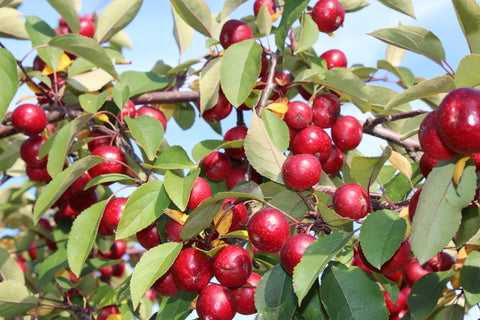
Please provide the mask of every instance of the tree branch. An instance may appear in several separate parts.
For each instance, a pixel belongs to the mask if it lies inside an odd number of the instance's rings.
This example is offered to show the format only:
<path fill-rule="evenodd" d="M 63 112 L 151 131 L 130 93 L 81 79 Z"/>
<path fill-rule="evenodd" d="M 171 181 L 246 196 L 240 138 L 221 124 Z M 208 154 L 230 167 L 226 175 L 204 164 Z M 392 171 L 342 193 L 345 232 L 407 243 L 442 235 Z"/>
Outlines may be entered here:
<path fill-rule="evenodd" d="M 145 104 L 177 103 L 182 102 L 197 101 L 200 97 L 200 92 L 195 90 L 190 91 L 168 91 L 152 92 L 146 93 L 136 96 L 131 99 L 136 105 Z"/>

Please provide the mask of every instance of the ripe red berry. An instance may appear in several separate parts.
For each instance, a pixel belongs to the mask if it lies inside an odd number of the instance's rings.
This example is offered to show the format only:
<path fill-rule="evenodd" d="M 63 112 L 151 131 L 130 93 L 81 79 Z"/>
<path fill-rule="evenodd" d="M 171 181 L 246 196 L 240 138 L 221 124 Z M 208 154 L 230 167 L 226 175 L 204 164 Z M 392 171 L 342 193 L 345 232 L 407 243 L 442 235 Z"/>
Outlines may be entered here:
<path fill-rule="evenodd" d="M 357 119 L 352 116 L 340 116 L 337 120 L 331 130 L 332 139 L 336 146 L 345 151 L 355 149 L 360 143 L 362 139 L 363 133 L 363 127 Z"/>
<path fill-rule="evenodd" d="M 320 57 L 321 58 L 325 60 L 327 67 L 328 70 L 333 68 L 335 67 L 342 68 L 346 68 L 347 66 L 347 59 L 345 54 L 341 50 L 337 49 L 330 49 L 321 54 Z"/>
<path fill-rule="evenodd" d="M 159 295 L 164 296 L 172 296 L 179 292 L 179 291 L 180 290 L 174 281 L 172 273 L 170 268 L 168 271 L 155 281 L 152 287 Z"/>
<path fill-rule="evenodd" d="M 119 308 L 115 305 L 108 305 L 110 306 L 103 307 L 96 319 L 99 320 L 105 320 L 112 314 L 120 314 Z"/>
<path fill-rule="evenodd" d="M 92 178 L 94 178 L 104 174 L 109 174 L 113 173 L 124 174 L 128 171 L 125 165 L 126 161 L 125 154 L 118 148 L 114 146 L 101 146 L 92 151 L 91 155 L 97 156 L 105 158 L 105 161 L 98 164 L 89 169 L 88 171 Z"/>
<path fill-rule="evenodd" d="M 204 253 L 194 248 L 186 248 L 181 251 L 177 257 L 171 269 L 174 281 L 180 289 L 190 292 L 198 292 L 207 285 L 212 277 L 212 263 L 210 257 Z"/>
<path fill-rule="evenodd" d="M 248 24 L 239 20 L 232 19 L 226 22 L 223 26 L 220 32 L 220 36 L 219 41 L 223 48 L 226 49 L 231 45 L 247 39 L 251 39 L 253 37 L 253 33 L 251 29 Z"/>
<path fill-rule="evenodd" d="M 246 181 L 246 167 L 244 166 L 239 166 L 241 167 L 237 167 L 233 168 L 229 176 L 227 177 L 226 182 L 227 187 L 230 191 L 236 184 L 243 181 Z M 261 176 L 251 167 L 250 173 L 249 180 L 259 184 L 261 183 Z"/>
<path fill-rule="evenodd" d="M 435 120 L 436 111 L 432 111 L 427 115 L 421 123 L 418 132 L 419 143 L 426 154 L 430 155 L 429 156 L 438 160 L 447 160 L 452 158 L 456 156 L 456 152 L 447 146 L 443 140 L 440 136 Z"/>
<path fill-rule="evenodd" d="M 413 218 L 415 214 L 419 198 L 420 194 L 422 190 L 422 187 L 419 187 L 414 193 L 410 199 L 409 206 L 408 205 L 409 215 L 410 221 L 413 221 Z"/>
<path fill-rule="evenodd" d="M 315 126 L 308 126 L 297 133 L 294 138 L 292 144 L 292 150 L 294 154 L 311 154 L 317 157 L 321 162 L 325 161 L 328 157 L 331 151 L 332 141 L 330 137 L 325 130 L 319 127 Z"/>
<path fill-rule="evenodd" d="M 52 178 L 48 172 L 47 169 L 46 165 L 44 166 L 38 167 L 34 167 L 27 164 L 26 163 L 25 171 L 30 180 L 34 181 L 43 182 L 47 182 L 47 183 L 52 180 Z"/>
<path fill-rule="evenodd" d="M 203 288 L 198 297 L 196 304 L 196 310 L 201 320 L 232 320 L 237 312 L 237 306 L 235 297 L 232 291 L 227 287 L 217 284 L 211 284 Z"/>
<path fill-rule="evenodd" d="M 11 116 L 12 126 L 19 132 L 29 136 L 34 136 L 40 134 L 45 128 L 47 124 L 47 120 L 45 112 L 39 106 L 32 104 L 22 104 L 14 109 Z"/>
<path fill-rule="evenodd" d="M 345 14 L 345 10 L 343 6 L 339 1 L 335 0 L 319 0 L 315 5 L 312 10 L 311 16 L 314 21 L 317 25 L 320 32 L 329 33 L 333 32 L 339 28 L 343 23 Z"/>
<path fill-rule="evenodd" d="M 438 161 L 438 160 L 430 156 L 427 153 L 423 153 L 423 154 L 420 159 L 419 164 L 419 168 L 423 176 L 426 178 L 428 175 L 436 165 Z"/>
<path fill-rule="evenodd" d="M 112 235 L 116 233 L 116 229 L 120 220 L 128 198 L 124 197 L 120 197 L 112 199 L 108 202 L 104 210 L 104 212 L 100 222 L 99 229 L 99 233 L 105 236 Z"/>
<path fill-rule="evenodd" d="M 158 230 L 156 221 L 153 221 L 151 224 L 136 233 L 136 237 L 141 246 L 148 250 L 162 243 Z"/>
<path fill-rule="evenodd" d="M 32 167 L 45 167 L 47 163 L 48 159 L 48 154 L 43 157 L 44 158 L 39 159 L 39 152 L 42 146 L 47 139 L 46 137 L 42 136 L 33 136 L 23 141 L 20 148 L 20 156 L 23 161 L 28 165 Z"/>
<path fill-rule="evenodd" d="M 263 4 L 264 5 L 265 5 L 270 15 L 273 15 L 276 11 L 276 7 L 275 0 L 256 0 L 254 3 L 253 10 L 254 8 L 254 14 L 256 18 Z"/>
<path fill-rule="evenodd" d="M 222 90 L 220 90 L 219 93 L 217 103 L 211 108 L 203 112 L 202 116 L 206 121 L 210 122 L 214 122 L 214 123 L 224 119 L 231 113 L 232 107 L 231 103 L 228 101 L 224 94 Z"/>
<path fill-rule="evenodd" d="M 88 136 L 89 141 L 87 143 L 88 149 L 92 152 L 97 148 L 101 146 L 111 146 L 113 141 L 112 142 L 113 137 L 106 134 L 97 130 L 91 130 Z"/>
<path fill-rule="evenodd" d="M 320 181 L 322 170 L 319 160 L 313 154 L 298 154 L 287 157 L 282 166 L 282 177 L 286 185 L 295 190 L 301 191 L 312 187 Z"/>
<path fill-rule="evenodd" d="M 202 168 L 204 173 L 207 178 L 213 181 L 221 181 L 226 179 L 230 175 L 232 168 L 232 163 L 229 157 L 224 153 L 217 151 L 213 151 L 203 159 L 202 164 Z"/>
<path fill-rule="evenodd" d="M 240 125 L 229 129 L 224 135 L 224 140 L 227 141 L 244 140 L 247 134 L 248 130 L 244 125 Z M 242 147 L 232 148 L 225 148 L 225 153 L 229 156 L 235 159 L 241 159 L 245 158 L 245 153 L 243 145 Z"/>
<path fill-rule="evenodd" d="M 86 37 L 93 38 L 95 34 L 95 26 L 94 22 L 91 19 L 83 17 L 81 18 L 80 19 L 80 27 L 79 34 L 84 36 Z"/>
<path fill-rule="evenodd" d="M 312 120 L 315 125 L 324 128 L 331 128 L 335 123 L 340 113 L 340 102 L 337 96 L 331 93 L 322 93 L 314 98 L 312 105 Z"/>
<path fill-rule="evenodd" d="M 187 209 L 192 210 L 196 209 L 200 204 L 200 203 L 206 199 L 211 197 L 212 195 L 211 187 L 210 186 L 206 180 L 198 176 L 191 190 L 189 200 L 187 204 Z"/>
<path fill-rule="evenodd" d="M 336 213 L 343 217 L 344 217 L 356 220 L 360 219 L 366 216 L 370 210 L 370 205 L 369 194 L 363 187 L 358 184 L 354 183 L 349 183 L 340 186 L 335 192 L 332 200 L 334 209 Z"/>
<path fill-rule="evenodd" d="M 387 274 L 393 274 L 398 272 L 402 270 L 406 266 L 409 261 L 411 252 L 411 248 L 409 239 L 403 241 L 397 250 L 391 258 L 387 261 L 383 263 L 380 269 L 375 268 L 369 263 L 364 254 L 362 250 L 361 246 L 359 246 L 359 256 L 365 266 L 367 266 L 371 270 L 378 273 Z"/>
<path fill-rule="evenodd" d="M 312 121 L 312 115 L 313 117 L 312 109 L 309 105 L 303 102 L 299 101 L 292 101 L 288 103 L 288 110 L 284 116 L 284 120 L 290 128 L 295 129 L 302 129 L 309 125 Z"/>
<path fill-rule="evenodd" d="M 257 313 L 254 296 L 255 296 L 256 288 L 261 278 L 259 274 L 252 272 L 246 282 L 240 287 L 233 289 L 232 292 L 234 293 L 237 303 L 237 312 L 244 315 L 249 315 Z"/>
<path fill-rule="evenodd" d="M 237 245 L 228 245 L 216 253 L 212 262 L 212 268 L 213 274 L 222 285 L 232 288 L 238 287 L 244 284 L 250 275 L 252 268 L 252 258 L 248 252 L 244 248 Z"/>
<path fill-rule="evenodd" d="M 150 116 L 155 118 L 160 121 L 163 127 L 165 132 L 167 126 L 167 122 L 166 118 L 164 114 L 161 110 L 148 106 L 141 106 L 136 112 L 136 117 L 139 117 L 143 115 Z"/>
<path fill-rule="evenodd" d="M 292 274 L 295 267 L 300 261 L 306 249 L 316 238 L 309 234 L 304 233 L 301 233 L 290 236 L 285 242 L 282 247 L 280 251 L 280 259 L 282 266 L 287 273 Z"/>
<path fill-rule="evenodd" d="M 131 118 L 135 118 L 136 114 L 136 110 L 135 105 L 132 100 L 128 99 L 121 111 L 120 111 L 119 115 L 121 120 L 122 120 L 127 116 Z"/>
<path fill-rule="evenodd" d="M 106 253 L 100 253 L 101 256 L 108 259 L 120 259 L 126 252 L 127 247 L 127 243 L 125 240 L 121 239 L 116 239 L 110 248 Z"/>
<path fill-rule="evenodd" d="M 336 146 L 332 144 L 332 148 L 328 158 L 320 165 L 322 165 L 322 169 L 325 173 L 331 177 L 332 177 L 338 174 L 344 165 L 345 159 L 344 153 Z"/>
<path fill-rule="evenodd" d="M 290 236 L 290 228 L 288 220 L 279 210 L 272 208 L 265 208 L 254 214 L 247 225 L 247 229 L 250 241 L 258 249 L 262 251 L 271 253 L 279 251 L 284 243 Z"/>

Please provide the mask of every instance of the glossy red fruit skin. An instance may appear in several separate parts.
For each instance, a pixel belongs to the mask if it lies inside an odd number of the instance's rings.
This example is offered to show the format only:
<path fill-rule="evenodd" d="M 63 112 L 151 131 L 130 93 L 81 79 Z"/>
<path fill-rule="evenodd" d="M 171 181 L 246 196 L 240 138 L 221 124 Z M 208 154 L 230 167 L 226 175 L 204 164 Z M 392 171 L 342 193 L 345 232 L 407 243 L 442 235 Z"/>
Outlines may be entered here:
<path fill-rule="evenodd" d="M 85 192 L 86 191 L 93 190 L 96 188 L 94 187 L 90 187 L 89 189 L 85 190 L 84 189 L 85 187 L 88 183 L 92 179 L 88 171 L 86 171 L 80 175 L 72 184 L 70 187 L 71 191 L 75 193 Z"/>
<path fill-rule="evenodd" d="M 315 126 L 308 126 L 297 133 L 294 138 L 292 144 L 292 150 L 294 154 L 311 154 L 318 157 L 319 161 L 321 162 L 325 161 L 328 157 L 331 151 L 332 141 L 330 137 L 325 130 L 319 127 Z"/>
<path fill-rule="evenodd" d="M 157 226 L 156 221 L 153 221 L 152 223 L 143 229 L 137 232 L 136 235 L 137 240 L 143 248 L 147 249 L 148 250 L 162 243 Z"/>
<path fill-rule="evenodd" d="M 88 138 L 89 138 L 93 139 L 87 142 L 88 149 L 92 152 L 97 148 L 101 146 L 108 146 L 112 145 L 112 136 L 109 136 L 99 131 L 93 130 L 89 132 Z"/>
<path fill-rule="evenodd" d="M 202 164 L 202 168 L 204 173 L 207 178 L 213 181 L 221 181 L 226 179 L 230 175 L 232 168 L 232 163 L 229 157 L 223 153 L 219 151 L 213 151 L 203 159 Z"/>
<path fill-rule="evenodd" d="M 200 177 L 197 177 L 196 181 L 195 181 L 190 194 L 189 200 L 187 204 L 187 209 L 192 210 L 196 209 L 202 201 L 206 199 L 211 197 L 212 195 L 211 187 L 210 186 L 206 180 Z"/>
<path fill-rule="evenodd" d="M 120 314 L 119 308 L 115 305 L 111 305 L 109 306 L 103 307 L 101 312 L 99 314 L 96 319 L 99 320 L 106 320 L 110 314 Z"/>
<path fill-rule="evenodd" d="M 435 117 L 436 111 L 432 111 L 427 115 L 421 123 L 418 132 L 418 136 L 420 145 L 425 153 L 427 153 L 429 156 L 438 160 L 447 160 L 452 158 L 456 156 L 456 152 L 455 152 L 445 144 L 443 139 L 440 137 L 437 125 L 436 126 Z"/>
<path fill-rule="evenodd" d="M 321 58 L 325 60 L 327 65 L 327 69 L 329 70 L 335 67 L 342 68 L 346 68 L 348 64 L 346 56 L 341 50 L 337 49 L 330 49 L 321 54 L 320 57 Z"/>
<path fill-rule="evenodd" d="M 455 259 L 449 254 L 445 252 L 440 252 L 437 254 L 423 265 L 424 268 L 429 268 L 434 272 L 445 271 L 450 270 L 454 263 L 455 263 Z"/>
<path fill-rule="evenodd" d="M 74 192 L 73 191 L 69 200 L 70 207 L 74 210 L 78 212 L 82 212 L 83 211 L 92 205 L 98 202 L 98 198 L 97 194 L 94 189 L 89 191 Z"/>
<path fill-rule="evenodd" d="M 119 115 L 121 120 L 122 120 L 127 116 L 131 118 L 135 118 L 136 114 L 136 110 L 135 105 L 132 100 L 128 99 L 126 103 L 125 104 L 124 108 L 120 111 Z"/>
<path fill-rule="evenodd" d="M 332 145 L 331 151 L 328 158 L 322 164 L 321 162 L 322 168 L 322 170 L 330 177 L 332 177 L 338 174 L 341 170 L 345 162 L 345 157 L 343 152 L 341 149 L 334 145 Z"/>
<path fill-rule="evenodd" d="M 232 110 L 232 106 L 230 102 L 228 101 L 223 92 L 220 89 L 217 102 L 213 107 L 213 108 L 206 110 L 203 112 L 202 116 L 206 121 L 214 123 L 224 119 L 230 114 Z"/>
<path fill-rule="evenodd" d="M 176 221 L 172 219 L 168 219 L 164 226 L 165 236 L 168 242 L 183 242 L 183 240 L 180 236 L 180 233 L 182 229 L 183 225 Z"/>
<path fill-rule="evenodd" d="M 219 39 L 220 43 L 225 50 L 231 45 L 247 39 L 251 39 L 253 37 L 253 33 L 251 29 L 248 24 L 239 20 L 233 19 L 226 22 L 223 26 L 221 30 Z"/>
<path fill-rule="evenodd" d="M 322 93 L 314 98 L 312 105 L 312 120 L 315 125 L 324 128 L 331 128 L 335 123 L 340 114 L 340 102 L 337 96 L 331 93 Z"/>
<path fill-rule="evenodd" d="M 212 263 L 210 257 L 204 253 L 194 248 L 186 248 L 181 251 L 177 257 L 175 262 L 172 267 L 172 272 L 173 278 L 177 286 L 184 291 L 193 292 L 198 292 L 207 285 L 212 277 Z"/>
<path fill-rule="evenodd" d="M 224 135 L 224 140 L 227 141 L 244 140 L 247 134 L 248 130 L 244 125 L 239 125 L 241 126 L 236 126 L 229 129 Z M 226 154 L 232 158 L 237 159 L 241 159 L 245 158 L 245 154 L 244 147 L 240 147 L 236 148 L 225 148 L 224 150 Z"/>
<path fill-rule="evenodd" d="M 311 16 L 314 21 L 317 25 L 320 32 L 329 33 L 333 32 L 339 28 L 343 23 L 345 15 L 345 10 L 342 4 L 336 0 L 319 0 L 315 5 L 312 10 Z"/>
<path fill-rule="evenodd" d="M 11 115 L 11 119 L 13 127 L 19 132 L 29 136 L 34 136 L 40 134 L 45 128 L 47 124 L 47 120 L 45 112 L 39 106 L 32 104 L 23 104 L 16 107 L 13 111 Z"/>
<path fill-rule="evenodd" d="M 160 121 L 163 127 L 165 133 L 167 126 L 167 121 L 165 116 L 163 112 L 162 111 L 152 107 L 148 106 L 141 106 L 136 112 L 135 118 L 144 115 L 153 117 Z"/>
<path fill-rule="evenodd" d="M 34 167 L 42 167 L 46 166 L 48 159 L 48 154 L 43 157 L 44 158 L 39 159 L 39 152 L 43 143 L 48 139 L 43 136 L 32 136 L 22 142 L 20 149 L 20 156 L 23 161 L 28 165 Z"/>
<path fill-rule="evenodd" d="M 237 303 L 237 312 L 244 315 L 249 315 L 257 313 L 257 309 L 255 307 L 255 300 L 254 295 L 255 297 L 256 288 L 262 276 L 254 272 L 252 272 L 247 280 L 241 287 L 235 288 L 231 291 L 234 293 Z"/>
<path fill-rule="evenodd" d="M 44 166 L 38 167 L 34 167 L 27 164 L 26 163 L 25 170 L 26 174 L 29 178 L 29 179 L 33 181 L 44 182 L 49 182 L 53 179 L 52 178 L 48 172 L 47 169 L 46 165 Z"/>
<path fill-rule="evenodd" d="M 397 250 L 394 254 L 389 260 L 382 264 L 381 268 L 379 270 L 371 265 L 366 258 L 360 246 L 359 249 L 359 256 L 365 266 L 366 266 L 370 269 L 375 272 L 380 273 L 387 275 L 396 273 L 402 270 L 408 264 L 410 257 L 411 251 L 410 242 L 408 239 L 403 241 Z"/>
<path fill-rule="evenodd" d="M 276 12 L 276 5 L 274 0 L 255 0 L 253 8 L 255 17 L 257 17 L 262 5 L 264 5 L 268 8 L 267 9 L 271 16 L 272 15 Z"/>
<path fill-rule="evenodd" d="M 232 232 L 244 229 L 247 223 L 248 217 L 248 211 L 244 203 L 242 202 L 240 203 L 234 204 L 231 210 L 232 210 L 232 222 L 230 228 L 228 232 Z M 236 199 L 234 198 L 229 198 L 225 199 L 223 204 L 225 205 L 229 202 L 233 203 Z"/>
<path fill-rule="evenodd" d="M 288 110 L 284 116 L 284 120 L 290 128 L 295 129 L 302 129 L 309 125 L 312 121 L 313 114 L 312 109 L 309 105 L 303 102 L 299 101 L 292 101 L 288 103 Z"/>
<path fill-rule="evenodd" d="M 100 253 L 101 256 L 107 259 L 120 259 L 126 253 L 127 245 L 126 241 L 121 239 L 116 239 L 109 250 L 105 253 Z"/>
<path fill-rule="evenodd" d="M 333 204 L 333 208 L 335 212 L 343 217 L 348 218 L 355 220 L 361 219 L 367 215 L 370 210 L 370 204 L 369 195 L 365 189 L 358 184 L 354 183 L 349 183 L 340 186 L 335 192 L 332 200 Z"/>
<path fill-rule="evenodd" d="M 248 252 L 244 248 L 237 245 L 228 245 L 215 254 L 212 263 L 212 268 L 213 274 L 220 283 L 221 284 L 227 287 L 234 288 L 238 287 L 244 284 L 252 272 L 252 258 Z"/>
<path fill-rule="evenodd" d="M 422 187 L 419 187 L 414 193 L 410 199 L 409 206 L 408 205 L 409 213 L 409 217 L 410 221 L 414 221 L 413 220 L 416 210 L 420 194 L 422 190 Z"/>
<path fill-rule="evenodd" d="M 105 207 L 104 212 L 101 219 L 99 227 L 99 233 L 105 236 L 112 235 L 116 233 L 116 229 L 120 220 L 128 198 L 124 197 L 119 197 L 110 200 Z"/>
<path fill-rule="evenodd" d="M 180 289 L 179 289 L 174 280 L 172 273 L 170 268 L 166 273 L 156 280 L 152 286 L 153 290 L 162 296 L 172 296 L 179 292 Z"/>
<path fill-rule="evenodd" d="M 426 178 L 428 175 L 436 165 L 438 162 L 438 160 L 434 158 L 433 158 L 426 153 L 423 153 L 421 157 L 419 163 L 419 168 L 423 176 Z"/>
<path fill-rule="evenodd" d="M 226 184 L 228 189 L 231 190 L 234 186 L 240 182 L 245 181 L 246 168 L 245 166 L 242 166 L 238 167 L 234 167 L 229 175 L 226 180 Z M 261 182 L 261 176 L 252 168 L 251 167 L 250 178 L 249 176 L 250 181 L 252 181 L 258 184 L 262 183 Z"/>
<path fill-rule="evenodd" d="M 262 251 L 271 253 L 278 252 L 281 248 L 283 244 L 290 236 L 290 228 L 288 220 L 279 210 L 272 208 L 265 208 L 255 213 L 251 218 L 247 225 L 247 231 L 251 242 L 256 248 Z"/>
<path fill-rule="evenodd" d="M 408 261 L 408 262 L 406 266 L 404 267 L 403 272 L 403 278 L 407 285 L 411 287 L 417 281 L 423 276 L 433 271 L 426 269 L 420 265 L 417 259 L 413 258 Z"/>
<path fill-rule="evenodd" d="M 435 121 L 438 132 L 442 140 L 448 148 L 460 154 L 471 154 L 480 152 L 480 91 L 473 88 L 457 88 L 446 95 L 436 110 Z"/>
<path fill-rule="evenodd" d="M 69 221 L 73 221 L 80 213 L 75 211 L 70 207 L 68 203 L 65 203 L 60 206 L 58 211 L 55 213 L 54 218 L 55 222 L 57 222 L 57 223 L 62 219 Z"/>
<path fill-rule="evenodd" d="M 340 116 L 337 120 L 331 130 L 332 139 L 335 145 L 344 151 L 352 150 L 356 148 L 360 143 L 362 139 L 363 133 L 363 127 L 357 119 L 352 116 Z"/>
<path fill-rule="evenodd" d="M 98 164 L 89 169 L 88 172 L 91 176 L 93 178 L 97 177 L 104 174 L 116 173 L 121 174 L 126 174 L 127 170 L 124 164 L 121 163 L 126 163 L 126 158 L 124 153 L 118 148 L 114 146 L 100 146 L 93 151 L 90 155 L 99 156 L 105 158 L 105 161 Z"/>
<path fill-rule="evenodd" d="M 285 242 L 282 247 L 280 251 L 280 259 L 282 266 L 286 272 L 292 275 L 295 267 L 300 261 L 306 249 L 316 238 L 309 234 L 304 233 L 301 233 L 290 236 Z"/>
<path fill-rule="evenodd" d="M 313 154 L 298 154 L 287 157 L 282 166 L 282 178 L 286 185 L 295 190 L 300 191 L 308 189 L 317 184 L 320 180 L 322 172 L 322 168 L 318 159 Z"/>
<path fill-rule="evenodd" d="M 33 61 L 32 70 L 37 71 L 43 71 L 46 66 L 46 64 L 38 55 L 36 55 Z"/>
<path fill-rule="evenodd" d="M 80 18 L 80 27 L 79 34 L 86 37 L 93 38 L 95 34 L 95 25 L 93 21 L 91 19 L 83 17 L 84 18 Z"/>
<path fill-rule="evenodd" d="M 217 284 L 210 284 L 201 290 L 196 303 L 196 311 L 201 320 L 232 320 L 237 312 L 237 305 L 235 297 L 232 291 L 227 287 Z"/>
<path fill-rule="evenodd" d="M 389 319 L 398 315 L 398 313 L 405 309 L 408 309 L 408 306 L 407 299 L 410 289 L 409 287 L 404 287 L 406 288 L 402 288 L 399 292 L 399 295 L 395 304 L 392 302 L 390 297 L 387 291 L 383 291 L 387 308 L 388 308 L 390 315 L 389 314 Z"/>

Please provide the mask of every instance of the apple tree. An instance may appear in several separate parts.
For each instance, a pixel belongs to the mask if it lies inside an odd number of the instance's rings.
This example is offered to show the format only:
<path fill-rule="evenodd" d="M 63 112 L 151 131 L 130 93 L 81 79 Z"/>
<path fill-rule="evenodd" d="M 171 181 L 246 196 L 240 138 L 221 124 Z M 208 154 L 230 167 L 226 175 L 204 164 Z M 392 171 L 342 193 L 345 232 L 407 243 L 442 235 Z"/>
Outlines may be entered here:
<path fill-rule="evenodd" d="M 369 4 L 362 0 L 225 0 L 221 11 L 213 13 L 205 0 L 171 0 L 172 29 L 181 55 L 198 34 L 204 39 L 205 53 L 172 67 L 159 60 L 148 72 L 131 70 L 118 73 L 129 39 L 124 29 L 140 10 L 143 0 L 112 0 L 103 11 L 79 16 L 78 1 L 51 0 L 38 2 L 53 7 L 60 16 L 55 26 L 36 16 L 22 16 L 22 0 L 0 1 L 0 37 L 31 41 L 32 51 L 16 53 L 0 40 L 0 158 L 1 180 L 0 207 L 1 227 L 15 229 L 14 235 L 3 235 L 0 244 L 0 317 L 10 319 L 135 319 L 186 319 L 194 310 L 200 319 L 232 319 L 239 313 L 261 319 L 460 319 L 480 302 L 480 215 L 476 173 L 480 168 L 480 99 L 478 67 L 480 63 L 480 7 L 475 0 L 451 0 L 469 49 L 455 70 L 448 64 L 441 40 L 424 27 L 405 25 L 373 31 L 369 34 L 387 47 L 386 56 L 374 66 L 349 65 L 342 50 L 315 51 L 312 45 L 336 31 L 348 17 Z M 191 151 L 163 136 L 173 120 L 185 131 L 205 121 L 212 129 L 212 139 L 197 142 Z M 415 71 L 401 65 L 405 51 L 413 51 L 445 71 L 429 80 L 415 75 Z M 367 134 L 386 141 L 380 156 L 362 155 L 356 148 Z M 392 9 L 414 17 L 412 1 L 381 0 L 386 14 Z M 362 122 L 344 110 L 347 104 L 369 116 Z M 236 18 L 237 7 L 251 7 L 249 15 Z M 236 116 L 236 126 L 224 127 L 227 116 Z M 28 90 L 28 94 L 14 102 L 18 90 Z"/>

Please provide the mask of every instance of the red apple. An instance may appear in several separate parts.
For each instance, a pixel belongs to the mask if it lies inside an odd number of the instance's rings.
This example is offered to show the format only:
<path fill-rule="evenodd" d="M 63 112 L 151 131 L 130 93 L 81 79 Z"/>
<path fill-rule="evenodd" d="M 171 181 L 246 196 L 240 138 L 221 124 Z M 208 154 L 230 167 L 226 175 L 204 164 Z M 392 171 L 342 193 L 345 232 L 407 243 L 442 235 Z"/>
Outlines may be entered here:
<path fill-rule="evenodd" d="M 224 153 L 217 151 L 213 151 L 202 160 L 202 168 L 204 173 L 207 178 L 213 181 L 221 181 L 226 179 L 230 174 L 232 170 L 232 163 L 229 157 Z"/>
<path fill-rule="evenodd" d="M 216 253 L 212 262 L 212 268 L 213 274 L 220 283 L 221 284 L 227 287 L 234 288 L 239 287 L 246 282 L 252 270 L 252 257 L 244 248 L 237 245 L 228 245 Z"/>
<path fill-rule="evenodd" d="M 271 253 L 278 252 L 281 248 L 283 244 L 290 236 L 290 228 L 288 220 L 279 210 L 272 208 L 265 208 L 255 213 L 251 218 L 247 225 L 247 229 L 250 240 L 255 247 L 262 251 Z"/>
<path fill-rule="evenodd" d="M 327 65 L 327 70 L 331 69 L 335 67 L 342 68 L 346 68 L 347 66 L 347 59 L 345 54 L 341 50 L 337 49 L 331 49 L 326 51 L 320 55 L 320 58 L 324 59 Z"/>
<path fill-rule="evenodd" d="M 165 133 L 167 125 L 167 121 L 166 118 L 164 114 L 161 110 L 148 106 L 142 106 L 136 111 L 136 115 L 134 116 L 138 117 L 144 115 L 153 117 L 160 121 L 163 127 Z"/>
<path fill-rule="evenodd" d="M 363 128 L 359 121 L 355 117 L 351 116 L 340 116 L 337 120 L 333 126 L 331 132 L 332 139 L 336 146 L 340 148 L 341 150 L 346 151 L 355 149 L 360 143 L 362 139 L 363 133 Z"/>
<path fill-rule="evenodd" d="M 244 140 L 247 134 L 248 130 L 246 126 L 242 125 L 238 125 L 229 129 L 224 135 L 224 140 L 227 141 Z M 232 158 L 237 159 L 241 159 L 245 158 L 245 153 L 243 145 L 242 147 L 230 148 L 226 148 L 224 149 L 226 154 Z"/>
<path fill-rule="evenodd" d="M 281 264 L 285 271 L 290 274 L 293 274 L 294 268 L 300 261 L 306 249 L 316 238 L 309 234 L 304 233 L 300 233 L 290 236 L 285 242 L 282 247 L 280 251 L 280 258 Z"/>
<path fill-rule="evenodd" d="M 184 291 L 193 292 L 198 292 L 207 285 L 212 277 L 212 263 L 210 257 L 204 253 L 194 248 L 186 248 L 181 251 L 177 257 L 172 267 L 172 276 L 177 286 Z"/>
<path fill-rule="evenodd" d="M 120 220 L 128 198 L 124 197 L 119 197 L 110 200 L 105 207 L 99 226 L 99 233 L 105 236 L 112 235 L 116 233 L 116 229 Z"/>
<path fill-rule="evenodd" d="M 46 115 L 42 108 L 36 105 L 32 104 L 22 104 L 14 109 L 11 115 L 11 119 L 13 127 L 19 132 L 29 136 L 34 136 L 39 134 L 45 129 L 47 122 Z"/>
<path fill-rule="evenodd" d="M 309 189 L 320 181 L 322 170 L 319 160 L 313 154 L 298 154 L 287 157 L 282 166 L 282 177 L 286 185 L 295 190 L 301 191 L 302 190 Z"/>
<path fill-rule="evenodd" d="M 334 94 L 330 93 L 322 93 L 314 98 L 312 105 L 312 120 L 315 125 L 324 128 L 331 128 L 335 123 L 340 114 L 340 102 L 338 98 Z"/>
<path fill-rule="evenodd" d="M 231 45 L 247 39 L 252 39 L 253 35 L 252 31 L 248 24 L 239 20 L 232 19 L 224 23 L 224 24 L 220 32 L 220 36 L 219 41 L 223 48 L 226 49 Z"/>
<path fill-rule="evenodd" d="M 237 305 L 235 297 L 232 291 L 227 287 L 217 284 L 210 284 L 201 290 L 196 303 L 196 310 L 201 320 L 232 320 L 237 312 Z"/>
<path fill-rule="evenodd" d="M 297 133 L 292 143 L 292 150 L 294 154 L 311 154 L 317 156 L 320 161 L 321 162 L 325 161 L 328 157 L 331 151 L 332 141 L 330 137 L 325 130 L 319 127 L 315 126 L 308 126 Z"/>
<path fill-rule="evenodd" d="M 210 186 L 206 180 L 200 177 L 197 177 L 195 182 L 190 193 L 189 200 L 187 205 L 187 209 L 192 210 L 196 209 L 202 201 L 212 196 L 212 191 Z"/>
<path fill-rule="evenodd" d="M 356 220 L 360 219 L 366 216 L 370 211 L 370 201 L 368 192 L 360 185 L 355 183 L 349 183 L 340 186 L 335 192 L 332 200 L 334 209 L 336 213 L 343 217 L 344 217 Z"/>
<path fill-rule="evenodd" d="M 290 128 L 297 129 L 302 129 L 309 125 L 312 121 L 312 115 L 313 117 L 312 109 L 309 105 L 303 102 L 299 101 L 292 101 L 288 103 L 288 110 L 284 116 L 284 120 Z"/>
<path fill-rule="evenodd" d="M 320 32 L 329 33 L 333 32 L 339 28 L 343 23 L 345 14 L 345 10 L 343 6 L 339 1 L 335 0 L 319 0 L 315 5 L 312 10 L 311 16 L 314 21 L 317 25 Z"/>
<path fill-rule="evenodd" d="M 456 156 L 456 152 L 455 152 L 445 144 L 443 140 L 440 136 L 435 120 L 436 111 L 432 111 L 426 116 L 420 125 L 418 132 L 419 143 L 426 154 L 438 160 L 447 160 L 452 158 Z"/>

